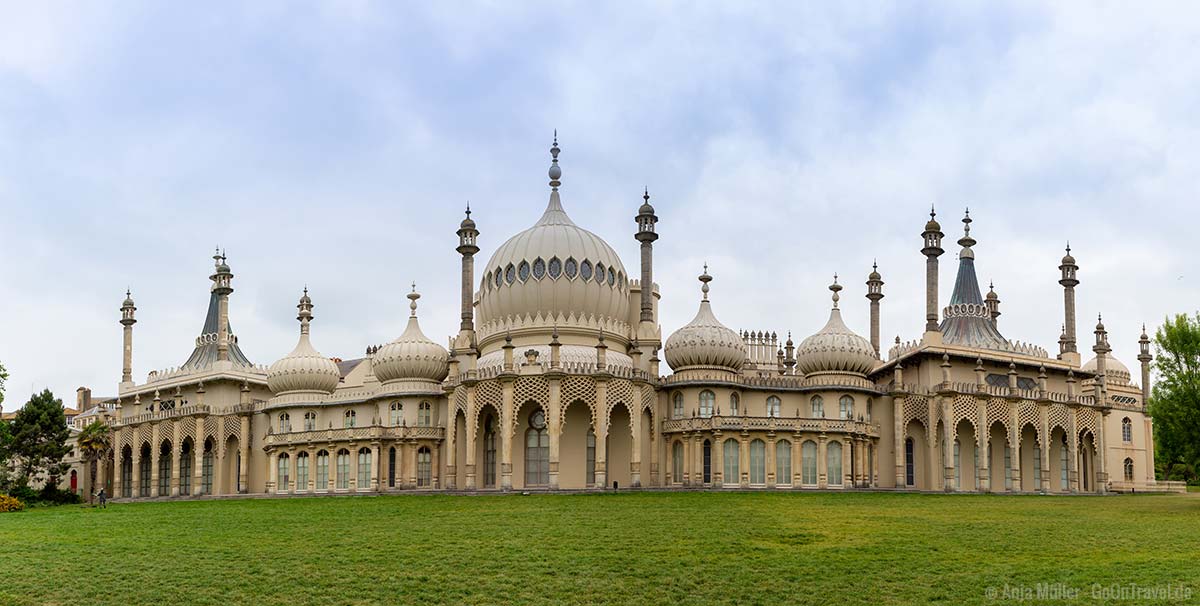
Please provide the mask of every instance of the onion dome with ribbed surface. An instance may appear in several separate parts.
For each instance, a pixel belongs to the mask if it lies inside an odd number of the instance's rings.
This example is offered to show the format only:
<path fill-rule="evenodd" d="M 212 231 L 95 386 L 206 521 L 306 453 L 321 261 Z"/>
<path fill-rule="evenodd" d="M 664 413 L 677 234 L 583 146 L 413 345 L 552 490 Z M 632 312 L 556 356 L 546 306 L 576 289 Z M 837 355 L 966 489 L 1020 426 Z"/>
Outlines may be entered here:
<path fill-rule="evenodd" d="M 373 372 L 380 382 L 385 384 L 406 380 L 440 382 L 447 376 L 449 355 L 447 350 L 424 335 L 419 326 L 416 311 L 420 294 L 415 291 L 415 284 L 412 292 L 406 296 L 410 299 L 410 317 L 405 331 L 395 340 L 381 347 L 372 358 Z"/>
<path fill-rule="evenodd" d="M 341 374 L 336 363 L 331 359 L 320 354 L 310 343 L 310 323 L 313 318 L 312 311 L 313 306 L 306 287 L 298 305 L 299 313 L 297 318 L 301 325 L 301 333 L 299 341 L 291 353 L 272 364 L 268 370 L 267 377 L 268 387 L 276 396 L 290 394 L 330 394 L 337 388 Z"/>
<path fill-rule="evenodd" d="M 563 208 L 558 190 L 562 173 L 558 163 L 559 149 L 556 140 L 551 150 L 553 161 L 549 172 L 551 189 L 549 201 L 541 218 L 531 227 L 515 235 L 499 247 L 484 267 L 477 304 L 479 331 L 492 337 L 483 341 L 495 343 L 501 339 L 501 323 L 541 317 L 547 331 L 556 323 L 562 330 L 571 318 L 592 326 L 610 324 L 613 331 L 629 322 L 629 299 L 626 274 L 619 256 L 603 238 L 574 224 Z"/>
<path fill-rule="evenodd" d="M 667 362 L 674 371 L 697 369 L 721 370 L 738 373 L 746 358 L 746 343 L 739 334 L 720 323 L 714 316 L 708 299 L 709 283 L 713 278 L 705 271 L 699 278 L 703 285 L 701 289 L 703 296 L 698 312 L 691 322 L 676 331 L 668 337 L 664 349 Z"/>
<path fill-rule="evenodd" d="M 1116 358 L 1110 353 L 1105 353 L 1105 375 L 1110 383 L 1126 385 L 1130 383 L 1132 375 L 1128 367 Z M 1083 365 L 1082 370 L 1087 372 L 1098 373 L 1098 356 L 1093 358 Z"/>
<path fill-rule="evenodd" d="M 867 374 L 874 368 L 878 361 L 873 347 L 869 341 L 850 330 L 843 321 L 838 304 L 841 286 L 836 283 L 836 275 L 834 283 L 829 287 L 833 294 L 833 307 L 826 325 L 820 330 L 802 341 L 796 350 L 797 370 L 804 374 L 841 372 L 862 375 Z"/>

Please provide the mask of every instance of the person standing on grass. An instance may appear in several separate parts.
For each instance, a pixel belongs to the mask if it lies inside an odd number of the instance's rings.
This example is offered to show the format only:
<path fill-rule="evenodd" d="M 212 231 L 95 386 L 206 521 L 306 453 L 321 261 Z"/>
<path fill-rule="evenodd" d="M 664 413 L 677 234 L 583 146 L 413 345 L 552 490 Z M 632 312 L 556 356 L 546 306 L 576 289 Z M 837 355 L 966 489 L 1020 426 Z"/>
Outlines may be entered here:
<path fill-rule="evenodd" d="M 101 488 L 97 495 L 96 495 L 99 502 L 101 508 L 106 508 L 107 495 L 104 488 Z"/>

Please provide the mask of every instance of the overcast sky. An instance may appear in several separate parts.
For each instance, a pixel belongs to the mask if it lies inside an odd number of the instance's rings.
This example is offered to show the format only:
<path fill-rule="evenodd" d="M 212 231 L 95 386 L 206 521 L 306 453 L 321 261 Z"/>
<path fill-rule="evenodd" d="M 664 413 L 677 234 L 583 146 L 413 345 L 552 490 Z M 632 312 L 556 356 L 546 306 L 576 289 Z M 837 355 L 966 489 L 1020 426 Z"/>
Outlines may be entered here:
<path fill-rule="evenodd" d="M 936 6 L 839 3 L 653 3 L 625 12 L 582 3 L 497 3 L 417 9 L 390 2 L 121 3 L 13 2 L 0 8 L 0 289 L 0 361 L 9 368 L 8 411 L 45 386 L 72 403 L 77 385 L 114 395 L 122 367 L 118 306 L 130 286 L 138 306 L 134 376 L 184 363 L 204 320 L 214 245 L 224 246 L 235 275 L 230 321 L 253 362 L 268 364 L 290 351 L 296 340 L 295 303 L 306 283 L 316 304 L 313 343 L 325 355 L 351 358 L 403 331 L 409 282 L 418 283 L 424 332 L 440 342 L 457 330 L 459 261 L 454 233 L 468 199 L 480 228 L 481 265 L 505 239 L 536 221 L 545 206 L 551 132 L 560 132 L 563 205 L 577 223 L 605 237 L 636 276 L 638 259 L 633 218 L 646 185 L 661 219 L 655 261 L 665 337 L 695 314 L 701 264 L 710 264 L 715 315 L 733 329 L 793 330 L 797 342 L 826 322 L 831 275 L 840 274 L 846 321 L 863 336 L 869 332 L 864 280 L 875 257 L 885 281 L 883 340 L 918 338 L 924 322 L 922 229 L 933 202 L 948 238 L 941 274 L 941 304 L 952 290 L 963 208 L 970 205 L 980 281 L 995 280 L 1004 335 L 1056 351 L 1063 306 L 1057 266 L 1068 239 L 1081 267 L 1078 294 L 1080 349 L 1090 351 L 1096 314 L 1102 311 L 1116 356 L 1135 370 L 1140 325 L 1199 308 L 1200 20 L 1190 4 L 1109 3 L 943 4 Z"/>

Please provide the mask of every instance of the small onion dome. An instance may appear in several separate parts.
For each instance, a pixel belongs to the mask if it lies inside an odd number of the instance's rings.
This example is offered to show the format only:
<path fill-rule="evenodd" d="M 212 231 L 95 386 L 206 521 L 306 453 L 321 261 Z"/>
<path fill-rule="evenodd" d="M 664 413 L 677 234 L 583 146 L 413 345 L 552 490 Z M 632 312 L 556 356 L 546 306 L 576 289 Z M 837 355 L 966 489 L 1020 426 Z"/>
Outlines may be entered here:
<path fill-rule="evenodd" d="M 298 306 L 299 312 L 297 319 L 301 322 L 301 333 L 299 341 L 291 353 L 271 365 L 267 374 L 268 387 L 276 395 L 295 393 L 315 393 L 330 394 L 336 389 L 341 375 L 337 365 L 333 360 L 320 354 L 310 343 L 309 324 L 313 318 L 312 311 L 313 306 L 305 290 Z"/>
<path fill-rule="evenodd" d="M 850 330 L 843 322 L 838 305 L 840 286 L 836 282 L 836 275 L 835 282 L 829 287 L 833 294 L 833 307 L 826 325 L 816 333 L 803 340 L 797 348 L 796 357 L 798 370 L 805 374 L 828 372 L 840 372 L 866 375 L 878 363 L 873 347 L 869 341 Z"/>
<path fill-rule="evenodd" d="M 882 279 L 881 275 L 877 270 L 877 263 L 873 262 L 872 269 L 868 277 L 868 281 L 879 281 Z"/>
<path fill-rule="evenodd" d="M 405 331 L 395 340 L 383 346 L 377 351 L 372 359 L 374 373 L 381 383 L 410 379 L 440 382 L 447 376 L 449 355 L 447 350 L 424 335 L 419 326 L 416 314 L 417 304 L 420 294 L 415 292 L 415 284 L 413 291 L 406 296 L 410 299 L 410 317 Z"/>
<path fill-rule="evenodd" d="M 1117 384 L 1129 384 L 1132 376 L 1127 366 L 1114 357 L 1111 353 L 1105 353 L 1105 375 L 1110 382 Z M 1093 358 L 1083 365 L 1082 370 L 1093 373 L 1098 373 L 1098 356 Z"/>
<path fill-rule="evenodd" d="M 941 227 L 939 223 L 935 220 L 936 215 L 935 211 L 931 207 L 930 218 L 925 227 L 925 231 L 940 231 Z"/>
<path fill-rule="evenodd" d="M 998 300 L 998 294 L 994 290 L 994 283 L 989 283 L 989 291 L 986 296 L 986 299 L 990 301 Z"/>
<path fill-rule="evenodd" d="M 465 213 L 465 217 L 460 224 L 460 228 L 467 229 L 472 229 L 476 228 L 476 224 L 470 216 L 471 212 L 468 202 Z"/>
<path fill-rule="evenodd" d="M 712 278 L 706 271 L 698 278 L 702 283 L 703 298 L 696 316 L 687 324 L 670 335 L 665 344 L 664 351 L 666 359 L 671 368 L 677 372 L 688 369 L 716 369 L 739 373 L 746 358 L 746 349 L 744 340 L 739 334 L 720 323 L 713 314 L 708 298 L 709 284 Z"/>
<path fill-rule="evenodd" d="M 638 211 L 640 215 L 651 215 L 655 213 L 653 206 L 649 202 L 648 186 L 644 191 L 644 197 L 643 195 L 644 203 L 640 206 Z"/>
<path fill-rule="evenodd" d="M 127 295 L 123 303 L 123 307 L 131 307 L 135 305 L 135 304 L 131 296 L 131 291 L 127 288 Z"/>
<path fill-rule="evenodd" d="M 1064 265 L 1075 265 L 1076 261 L 1074 257 L 1070 254 L 1071 249 L 1068 243 L 1066 249 L 1066 253 L 1062 259 L 1061 264 Z"/>

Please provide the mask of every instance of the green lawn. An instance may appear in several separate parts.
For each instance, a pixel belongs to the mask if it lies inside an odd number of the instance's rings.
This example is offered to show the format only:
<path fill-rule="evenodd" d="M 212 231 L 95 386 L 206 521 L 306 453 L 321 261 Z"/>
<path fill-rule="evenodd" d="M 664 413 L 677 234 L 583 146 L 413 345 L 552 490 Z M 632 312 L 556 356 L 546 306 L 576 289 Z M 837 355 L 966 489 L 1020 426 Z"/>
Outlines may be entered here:
<path fill-rule="evenodd" d="M 124 504 L 101 510 L 67 506 L 0 515 L 0 604 L 275 604 L 512 603 L 811 604 L 992 603 L 986 588 L 1060 583 L 1083 591 L 1075 603 L 1093 603 L 1092 584 L 1181 585 L 1200 595 L 1200 497 L 1188 496 L 1067 497 L 850 493 L 839 494 L 646 492 L 596 495 L 347 497 Z"/>

